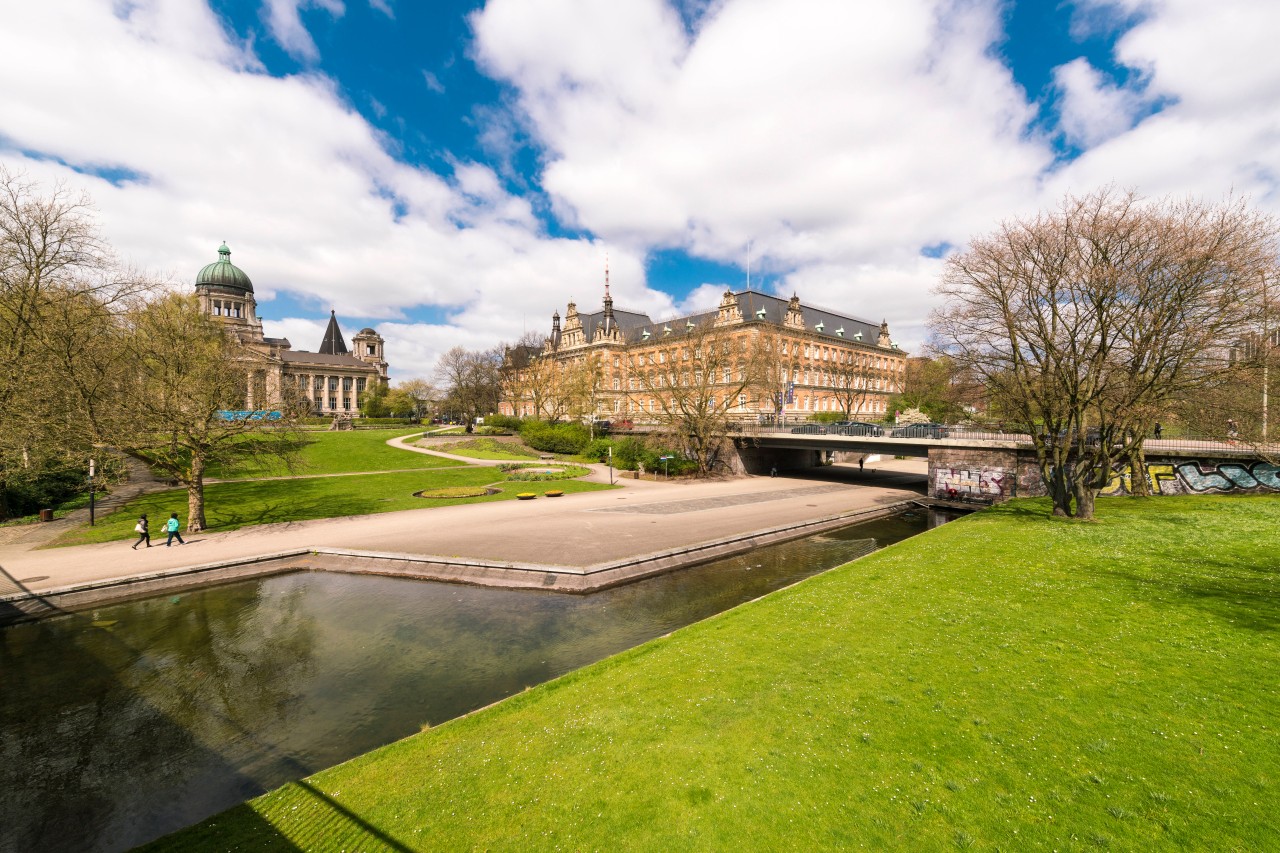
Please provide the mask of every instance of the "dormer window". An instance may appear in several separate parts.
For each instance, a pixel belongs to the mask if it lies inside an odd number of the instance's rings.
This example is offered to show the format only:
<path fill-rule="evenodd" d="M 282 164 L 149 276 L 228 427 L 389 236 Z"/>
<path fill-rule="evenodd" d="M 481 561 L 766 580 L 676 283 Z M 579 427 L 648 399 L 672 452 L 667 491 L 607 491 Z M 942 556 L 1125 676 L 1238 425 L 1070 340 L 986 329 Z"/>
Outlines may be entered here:
<path fill-rule="evenodd" d="M 646 340 L 651 337 L 651 333 L 645 328 L 642 332 L 642 339 Z"/>
<path fill-rule="evenodd" d="M 766 309 L 762 307 L 755 312 L 756 317 L 760 319 L 764 319 L 766 315 Z"/>
<path fill-rule="evenodd" d="M 853 335 L 854 340 L 861 340 L 863 336 L 863 334 L 860 330 Z"/>
<path fill-rule="evenodd" d="M 845 333 L 845 329 L 842 327 L 835 331 L 835 334 L 840 337 L 843 337 Z"/>
<path fill-rule="evenodd" d="M 824 328 L 824 323 L 819 321 L 814 327 L 817 332 L 822 332 Z"/>

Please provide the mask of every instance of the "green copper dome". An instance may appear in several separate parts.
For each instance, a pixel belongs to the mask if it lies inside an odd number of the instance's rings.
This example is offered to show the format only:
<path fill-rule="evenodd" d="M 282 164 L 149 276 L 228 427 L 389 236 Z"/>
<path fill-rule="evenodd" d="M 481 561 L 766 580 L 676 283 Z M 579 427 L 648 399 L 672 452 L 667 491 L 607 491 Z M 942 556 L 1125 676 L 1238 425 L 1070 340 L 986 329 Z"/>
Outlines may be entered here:
<path fill-rule="evenodd" d="M 230 250 L 224 242 L 218 249 L 220 259 L 216 262 L 207 265 L 201 269 L 197 276 L 196 286 L 214 286 L 234 288 L 252 293 L 253 287 L 248 275 L 230 262 Z"/>

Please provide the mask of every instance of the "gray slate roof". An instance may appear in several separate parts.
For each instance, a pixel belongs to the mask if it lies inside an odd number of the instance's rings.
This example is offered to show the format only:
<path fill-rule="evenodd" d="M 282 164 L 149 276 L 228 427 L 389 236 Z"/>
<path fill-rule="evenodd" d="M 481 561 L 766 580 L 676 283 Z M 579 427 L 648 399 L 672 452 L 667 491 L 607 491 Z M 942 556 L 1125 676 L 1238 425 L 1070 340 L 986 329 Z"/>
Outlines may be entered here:
<path fill-rule="evenodd" d="M 282 352 L 278 355 L 282 361 L 293 364 L 311 364 L 319 366 L 338 366 L 352 368 L 359 368 L 370 371 L 374 371 L 375 367 L 348 354 L 330 354 L 291 350 Z"/>
<path fill-rule="evenodd" d="M 806 330 L 825 337 L 875 346 L 879 335 L 879 324 L 808 306 L 801 302 L 801 312 Z M 649 343 L 664 337 L 673 337 L 684 332 L 690 321 L 698 325 L 714 321 L 718 313 L 717 309 L 656 322 L 644 313 L 614 310 L 614 317 L 628 344 L 644 343 L 643 331 L 650 331 Z M 782 326 L 790 300 L 752 290 L 745 290 L 735 293 L 744 321 L 760 320 Z M 586 340 L 593 340 L 596 329 L 603 323 L 604 311 L 579 314 Z M 668 326 L 673 330 L 669 336 L 663 332 Z M 861 338 L 854 337 L 861 331 Z M 843 335 L 836 334 L 843 329 Z"/>

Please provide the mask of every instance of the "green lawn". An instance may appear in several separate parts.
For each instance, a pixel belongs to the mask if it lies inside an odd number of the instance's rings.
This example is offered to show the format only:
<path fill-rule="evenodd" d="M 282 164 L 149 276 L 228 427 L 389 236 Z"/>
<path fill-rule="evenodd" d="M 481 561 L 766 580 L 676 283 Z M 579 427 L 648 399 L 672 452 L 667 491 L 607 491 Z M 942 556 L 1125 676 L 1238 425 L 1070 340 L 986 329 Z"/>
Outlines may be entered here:
<path fill-rule="evenodd" d="M 273 792 L 156 845 L 166 850 L 808 850 L 812 849 L 1201 850 L 1280 850 L 1280 499 L 1275 498 L 1100 499 L 1097 524 L 1049 520 L 1044 501 L 1020 501 L 966 518 L 458 719 Z"/>
<path fill-rule="evenodd" d="M 529 450 L 522 445 L 514 442 L 504 442 L 491 438 L 478 438 L 467 441 L 437 445 L 425 444 L 421 445 L 435 450 L 478 459 L 516 461 L 537 460 L 539 456 L 538 452 Z"/>
<path fill-rule="evenodd" d="M 374 429 L 333 432 L 307 432 L 303 434 L 306 444 L 293 471 L 278 462 L 270 461 L 266 464 L 238 468 L 233 471 L 222 471 L 211 468 L 207 474 L 208 479 L 252 479 L 271 476 L 306 475 L 404 470 L 455 466 L 463 463 L 392 447 L 386 444 L 390 438 L 421 434 L 422 428 L 412 429 L 399 428 L 391 430 Z"/>
<path fill-rule="evenodd" d="M 540 495 L 550 489 L 560 489 L 568 493 L 612 488 L 608 485 L 571 481 L 543 482 L 502 482 L 506 475 L 494 468 L 460 465 L 454 468 L 345 477 L 323 477 L 222 483 L 205 486 L 206 516 L 209 531 L 225 531 L 256 524 L 358 515 L 468 503 L 513 499 L 517 493 L 531 491 Z M 145 495 L 127 503 L 119 511 L 98 520 L 96 527 L 85 526 L 62 536 L 54 544 L 60 546 L 134 538 L 133 527 L 141 512 L 150 516 L 154 542 L 162 520 L 177 510 L 185 525 L 188 501 L 184 488 Z M 500 494 L 464 499 L 426 499 L 414 497 L 416 491 L 446 487 L 492 484 L 503 490 Z"/>

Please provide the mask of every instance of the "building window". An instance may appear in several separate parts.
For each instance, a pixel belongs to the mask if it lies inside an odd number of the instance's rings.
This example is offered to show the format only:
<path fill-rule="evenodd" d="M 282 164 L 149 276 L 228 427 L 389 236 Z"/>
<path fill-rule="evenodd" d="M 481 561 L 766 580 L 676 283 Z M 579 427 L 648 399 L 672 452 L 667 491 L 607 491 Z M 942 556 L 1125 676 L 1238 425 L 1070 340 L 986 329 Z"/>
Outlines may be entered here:
<path fill-rule="evenodd" d="M 366 344 L 366 355 L 376 355 L 376 346 L 373 344 Z"/>
<path fill-rule="evenodd" d="M 349 398 L 343 398 L 343 408 L 345 411 L 349 411 L 351 407 L 351 402 Z"/>
<path fill-rule="evenodd" d="M 338 377 L 328 377 L 328 389 L 331 393 L 332 397 L 332 392 L 336 392 L 338 389 Z"/>
<path fill-rule="evenodd" d="M 356 388 L 357 392 L 363 392 L 366 390 L 367 378 L 361 377 L 356 379 Z"/>
<path fill-rule="evenodd" d="M 612 381 L 613 390 L 620 390 L 620 378 L 615 376 Z"/>
<path fill-rule="evenodd" d="M 349 395 L 353 385 L 353 379 L 350 377 L 342 377 L 342 388 L 345 395 Z"/>
<path fill-rule="evenodd" d="M 744 395 L 739 395 L 739 410 L 745 410 L 747 406 L 747 397 Z"/>

